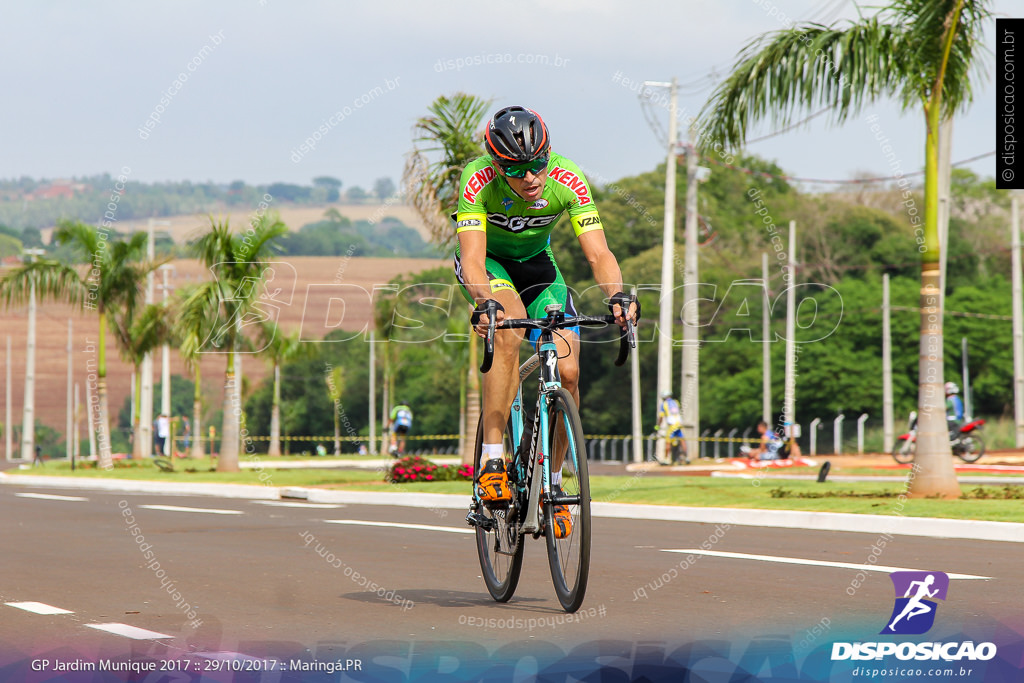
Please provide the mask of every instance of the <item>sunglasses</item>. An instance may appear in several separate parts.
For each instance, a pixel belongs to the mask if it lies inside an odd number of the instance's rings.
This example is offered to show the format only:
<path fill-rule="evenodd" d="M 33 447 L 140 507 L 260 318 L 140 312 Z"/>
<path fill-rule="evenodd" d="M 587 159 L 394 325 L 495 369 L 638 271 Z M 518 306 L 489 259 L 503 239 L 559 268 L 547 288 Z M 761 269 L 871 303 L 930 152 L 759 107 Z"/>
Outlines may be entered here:
<path fill-rule="evenodd" d="M 525 177 L 527 172 L 537 175 L 547 168 L 550 157 L 546 156 L 527 163 L 501 167 L 506 176 L 517 179 Z"/>

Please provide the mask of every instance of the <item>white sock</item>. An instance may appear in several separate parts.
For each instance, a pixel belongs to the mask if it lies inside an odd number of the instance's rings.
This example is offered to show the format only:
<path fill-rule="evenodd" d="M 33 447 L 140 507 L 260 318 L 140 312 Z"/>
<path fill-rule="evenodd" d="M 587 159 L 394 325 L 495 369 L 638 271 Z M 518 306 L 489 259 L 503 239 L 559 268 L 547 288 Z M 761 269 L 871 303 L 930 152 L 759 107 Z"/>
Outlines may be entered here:
<path fill-rule="evenodd" d="M 489 459 L 502 459 L 504 455 L 503 445 L 500 443 L 494 444 L 482 443 L 480 467 L 483 468 Z"/>
<path fill-rule="evenodd" d="M 560 471 L 551 473 L 551 484 L 561 486 L 562 480 L 562 473 L 563 472 Z"/>

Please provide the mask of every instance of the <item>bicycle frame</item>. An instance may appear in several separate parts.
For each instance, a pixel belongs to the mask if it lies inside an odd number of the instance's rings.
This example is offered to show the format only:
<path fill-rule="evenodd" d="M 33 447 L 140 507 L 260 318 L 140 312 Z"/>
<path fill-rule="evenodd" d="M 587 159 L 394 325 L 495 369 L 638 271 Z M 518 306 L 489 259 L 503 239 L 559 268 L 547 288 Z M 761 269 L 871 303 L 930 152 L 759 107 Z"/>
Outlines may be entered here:
<path fill-rule="evenodd" d="M 541 527 L 539 517 L 541 493 L 546 497 L 550 495 L 550 464 L 551 446 L 549 442 L 549 421 L 547 396 L 552 390 L 562 387 L 557 367 L 557 348 L 553 341 L 553 336 L 550 330 L 546 329 L 542 331 L 537 353 L 540 363 L 540 373 L 537 404 L 537 413 L 533 416 L 537 426 L 533 431 L 533 443 L 526 444 L 530 456 L 526 463 L 526 472 L 533 472 L 526 514 L 522 528 L 523 533 L 538 533 Z M 517 414 L 521 424 L 522 382 L 513 402 L 513 413 Z M 517 432 L 513 422 L 513 433 L 517 446 L 521 442 L 522 431 Z M 541 467 L 535 466 L 539 460 Z"/>

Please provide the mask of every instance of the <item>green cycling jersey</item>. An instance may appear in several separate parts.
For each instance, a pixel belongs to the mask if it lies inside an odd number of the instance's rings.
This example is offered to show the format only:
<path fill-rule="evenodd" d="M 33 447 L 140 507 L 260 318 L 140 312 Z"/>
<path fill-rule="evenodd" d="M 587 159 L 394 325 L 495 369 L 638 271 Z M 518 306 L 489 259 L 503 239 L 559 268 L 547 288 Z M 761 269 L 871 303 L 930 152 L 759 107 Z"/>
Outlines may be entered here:
<path fill-rule="evenodd" d="M 548 165 L 548 174 L 541 197 L 534 201 L 525 200 L 518 196 L 493 166 L 491 157 L 486 155 L 478 158 L 467 165 L 461 176 L 459 201 L 455 217 L 457 233 L 474 230 L 486 231 L 487 253 L 502 258 L 524 260 L 536 255 L 546 248 L 552 229 L 566 210 L 577 236 L 589 231 L 603 228 L 590 188 L 583 174 L 575 163 L 563 156 L 552 153 Z"/>

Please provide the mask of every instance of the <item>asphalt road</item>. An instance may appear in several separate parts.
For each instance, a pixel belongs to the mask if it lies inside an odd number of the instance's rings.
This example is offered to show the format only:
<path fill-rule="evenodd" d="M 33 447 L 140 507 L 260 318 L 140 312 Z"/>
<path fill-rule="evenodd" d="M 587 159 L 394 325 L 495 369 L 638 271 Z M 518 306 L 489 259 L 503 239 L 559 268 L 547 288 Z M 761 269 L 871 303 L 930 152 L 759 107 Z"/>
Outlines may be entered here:
<path fill-rule="evenodd" d="M 515 599 L 504 605 L 491 601 L 480 577 L 473 538 L 459 511 L 360 505 L 285 504 L 193 496 L 165 496 L 0 486 L 0 680 L 17 680 L 32 659 L 101 661 L 187 660 L 193 672 L 215 660 L 252 658 L 320 662 L 357 660 L 361 669 L 348 673 L 355 680 L 393 680 L 384 674 L 415 665 L 457 674 L 462 663 L 478 658 L 536 656 L 635 657 L 642 651 L 667 651 L 697 643 L 717 643 L 739 658 L 752 642 L 786 642 L 799 658 L 835 640 L 875 640 L 893 608 L 894 590 L 886 571 L 863 571 L 865 563 L 985 578 L 954 578 L 929 638 L 989 640 L 997 633 L 1024 641 L 1024 544 L 947 539 L 674 522 L 595 518 L 591 583 L 582 610 L 570 619 L 562 613 L 552 588 L 542 541 L 528 541 L 523 575 Z M 8 603 L 41 603 L 70 613 L 40 614 L 38 605 L 12 606 Z M 231 680 L 291 680 L 265 672 Z M 741 556 L 667 552 L 694 549 Z"/>

